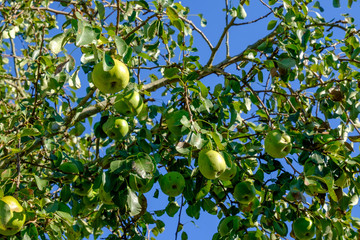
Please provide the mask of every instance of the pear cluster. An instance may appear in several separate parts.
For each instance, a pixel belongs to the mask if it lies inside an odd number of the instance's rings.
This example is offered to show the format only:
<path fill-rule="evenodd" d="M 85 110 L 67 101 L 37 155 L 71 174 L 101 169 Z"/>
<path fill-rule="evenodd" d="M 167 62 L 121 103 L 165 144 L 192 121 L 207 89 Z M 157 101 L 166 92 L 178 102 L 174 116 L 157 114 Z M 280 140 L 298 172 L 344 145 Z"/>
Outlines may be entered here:
<path fill-rule="evenodd" d="M 127 121 L 123 117 L 132 117 L 137 116 L 141 120 L 146 120 L 147 116 L 147 109 L 140 94 L 136 90 L 132 90 L 125 95 L 123 94 L 118 94 L 115 99 L 114 108 L 122 117 L 117 116 L 110 116 L 104 124 L 102 124 L 102 131 L 110 138 L 114 140 L 119 140 L 125 137 L 129 131 L 129 126 Z M 130 75 L 127 66 L 122 62 L 116 59 L 112 59 L 114 65 L 109 67 L 104 60 L 96 64 L 92 73 L 92 82 L 102 93 L 109 94 L 116 93 L 126 88 L 129 82 Z"/>

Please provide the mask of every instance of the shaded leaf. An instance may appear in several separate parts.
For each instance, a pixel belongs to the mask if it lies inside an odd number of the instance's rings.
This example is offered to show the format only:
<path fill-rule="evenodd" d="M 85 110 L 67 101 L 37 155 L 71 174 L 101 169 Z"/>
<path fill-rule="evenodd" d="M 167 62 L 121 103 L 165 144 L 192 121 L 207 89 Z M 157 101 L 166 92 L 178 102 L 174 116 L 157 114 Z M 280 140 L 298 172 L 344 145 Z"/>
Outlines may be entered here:
<path fill-rule="evenodd" d="M 39 190 L 42 191 L 45 189 L 48 184 L 48 181 L 44 179 L 42 179 L 39 177 L 35 175 L 34 178 L 35 176 L 36 183 Z"/>

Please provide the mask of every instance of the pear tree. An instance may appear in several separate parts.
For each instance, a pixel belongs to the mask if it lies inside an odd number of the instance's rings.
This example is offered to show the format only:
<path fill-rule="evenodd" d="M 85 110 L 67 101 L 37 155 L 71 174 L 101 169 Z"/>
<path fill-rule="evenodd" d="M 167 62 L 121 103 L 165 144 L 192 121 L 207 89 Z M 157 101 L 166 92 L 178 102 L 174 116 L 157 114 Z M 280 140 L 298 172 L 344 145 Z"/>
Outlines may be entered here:
<path fill-rule="evenodd" d="M 273 0 L 229 0 L 205 1 L 151 0 L 128 1 L 112 0 L 37 0 L 17 1 L 1 0 L 0 8 L 0 239 L 183 239 L 211 239 L 215 240 L 238 239 L 359 239 L 360 152 L 360 105 L 360 39 L 357 1 Z M 192 231 L 192 226 L 206 221 L 206 226 Z"/>

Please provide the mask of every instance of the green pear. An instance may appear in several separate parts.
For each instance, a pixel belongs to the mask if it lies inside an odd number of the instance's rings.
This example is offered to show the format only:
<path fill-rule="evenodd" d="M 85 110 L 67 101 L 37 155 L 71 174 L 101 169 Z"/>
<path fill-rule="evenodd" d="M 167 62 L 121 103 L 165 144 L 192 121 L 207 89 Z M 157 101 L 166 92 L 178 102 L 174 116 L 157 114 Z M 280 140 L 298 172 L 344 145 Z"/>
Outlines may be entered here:
<path fill-rule="evenodd" d="M 237 167 L 236 163 L 232 163 L 231 168 L 226 168 L 226 169 L 219 177 L 220 180 L 224 181 L 228 181 L 235 177 L 235 176 L 237 172 Z"/>
<path fill-rule="evenodd" d="M 4 196 L 4 197 L 0 199 L 0 235 L 9 236 L 15 235 L 18 232 L 22 229 L 24 224 L 25 224 L 26 216 L 23 208 L 17 200 L 17 199 L 11 196 Z"/>
<path fill-rule="evenodd" d="M 210 179 L 214 179 L 219 177 L 223 173 L 224 173 L 227 167 L 225 160 L 221 154 L 213 150 L 205 149 L 207 150 L 202 150 L 199 154 L 198 163 L 199 169 L 202 175 L 207 178 Z"/>
<path fill-rule="evenodd" d="M 218 226 L 218 231 L 221 237 L 223 237 L 229 234 L 231 230 L 236 232 L 241 226 L 242 219 L 238 216 L 230 216 L 221 220 Z"/>
<path fill-rule="evenodd" d="M 115 65 L 111 69 L 107 70 L 108 71 L 104 70 L 104 62 L 102 61 L 96 64 L 92 73 L 92 82 L 101 92 L 106 93 L 114 93 L 118 92 L 123 89 L 128 85 L 130 76 L 129 77 L 129 72 L 127 66 L 122 62 L 116 59 L 113 59 Z"/>
<path fill-rule="evenodd" d="M 316 228 L 311 219 L 306 217 L 302 217 L 297 219 L 293 222 L 292 227 L 293 231 L 297 239 L 302 240 L 308 240 L 312 239 L 315 235 L 316 231 Z"/>
<path fill-rule="evenodd" d="M 108 119 L 104 124 L 102 127 L 104 132 L 112 139 L 116 140 L 120 140 L 121 138 L 125 137 L 129 130 L 129 128 L 128 123 L 124 119 L 117 117 L 112 116 L 108 118 Z"/>
<path fill-rule="evenodd" d="M 174 171 L 167 173 L 159 179 L 159 184 L 162 191 L 167 195 L 171 197 L 175 197 L 182 193 L 185 187 L 185 180 L 183 176 L 178 172 Z"/>
<path fill-rule="evenodd" d="M 244 204 L 248 204 L 251 202 L 252 202 L 256 195 L 256 191 L 254 186 L 252 182 L 248 181 L 244 181 L 239 183 L 235 186 L 233 195 L 234 197 L 239 203 Z"/>
<path fill-rule="evenodd" d="M 140 95 L 137 91 L 133 90 L 126 95 L 125 96 L 119 95 L 116 97 L 114 105 L 115 110 L 119 113 L 124 116 L 132 116 L 139 115 L 141 112 L 144 106 L 142 97 Z"/>
<path fill-rule="evenodd" d="M 292 149 L 292 145 L 290 136 L 283 132 L 279 130 L 272 130 L 266 135 L 265 140 L 265 151 L 271 156 L 275 158 L 283 158 L 289 154 Z"/>

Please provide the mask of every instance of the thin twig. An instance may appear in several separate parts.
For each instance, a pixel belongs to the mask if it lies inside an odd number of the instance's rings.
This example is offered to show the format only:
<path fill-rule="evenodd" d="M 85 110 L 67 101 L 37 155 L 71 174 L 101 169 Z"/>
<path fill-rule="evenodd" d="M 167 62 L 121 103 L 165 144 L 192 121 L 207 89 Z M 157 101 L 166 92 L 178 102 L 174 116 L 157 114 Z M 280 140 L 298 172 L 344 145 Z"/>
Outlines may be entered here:
<path fill-rule="evenodd" d="M 211 56 L 210 57 L 206 65 L 204 65 L 208 67 L 211 66 L 214 60 L 216 54 L 222 43 L 222 42 L 226 35 L 229 29 L 233 24 L 235 22 L 236 18 L 232 18 L 229 24 L 227 24 L 222 33 L 222 34 L 219 39 L 217 44 L 212 50 Z"/>
<path fill-rule="evenodd" d="M 178 17 L 183 20 L 183 21 L 187 23 L 196 31 L 197 31 L 200 35 L 205 41 L 208 45 L 211 50 L 213 49 L 213 46 L 210 41 L 204 33 L 191 21 L 181 16 Z"/>
<path fill-rule="evenodd" d="M 120 0 L 116 0 L 116 10 L 117 14 L 116 23 L 116 28 L 115 32 L 116 36 L 118 35 L 119 31 L 120 14 Z"/>
<path fill-rule="evenodd" d="M 175 240 L 177 240 L 178 237 L 179 227 L 181 223 L 180 220 L 181 222 L 181 216 L 183 205 L 183 201 L 184 197 L 182 195 L 181 198 L 181 204 L 179 212 L 178 222 L 175 235 Z"/>
<path fill-rule="evenodd" d="M 259 21 L 269 16 L 272 12 L 267 13 L 266 15 L 262 16 L 257 19 L 251 21 L 239 23 L 234 23 L 234 26 L 238 26 L 251 24 Z"/>
<path fill-rule="evenodd" d="M 229 31 L 227 31 L 226 36 L 226 41 L 225 39 L 226 45 L 225 43 L 226 49 L 226 56 L 227 58 L 230 57 L 230 51 L 229 36 Z M 225 0 L 226 9 L 226 13 L 225 17 L 226 25 L 230 24 L 229 23 L 228 17 L 229 15 L 229 11 L 228 0 Z"/>
<path fill-rule="evenodd" d="M 122 38 L 125 40 L 128 38 L 139 29 L 143 26 L 151 19 L 152 19 L 152 18 L 157 16 L 157 13 L 154 14 L 150 16 L 142 22 L 131 31 L 125 36 Z"/>

